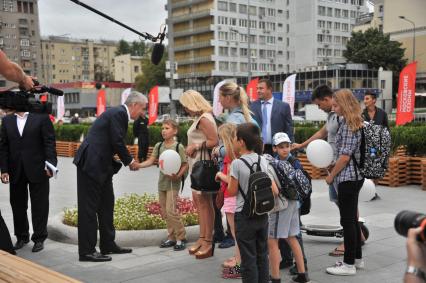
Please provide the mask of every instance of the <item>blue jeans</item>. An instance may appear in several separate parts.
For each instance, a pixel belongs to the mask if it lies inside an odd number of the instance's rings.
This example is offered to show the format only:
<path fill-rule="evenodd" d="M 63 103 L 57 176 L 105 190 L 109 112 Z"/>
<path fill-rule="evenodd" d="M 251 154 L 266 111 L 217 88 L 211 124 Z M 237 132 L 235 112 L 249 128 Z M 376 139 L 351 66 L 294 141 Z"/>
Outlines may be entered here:
<path fill-rule="evenodd" d="M 329 186 L 329 197 L 330 201 L 334 202 L 334 203 L 338 204 L 338 197 L 337 190 L 335 189 L 333 184 L 332 184 L 330 185 Z"/>

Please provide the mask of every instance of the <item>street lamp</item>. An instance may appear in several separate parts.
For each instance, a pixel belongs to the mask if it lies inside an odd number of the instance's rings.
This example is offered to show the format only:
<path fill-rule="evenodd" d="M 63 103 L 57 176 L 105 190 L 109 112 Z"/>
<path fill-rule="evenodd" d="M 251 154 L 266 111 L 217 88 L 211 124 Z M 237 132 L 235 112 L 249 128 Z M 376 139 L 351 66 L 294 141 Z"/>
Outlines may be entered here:
<path fill-rule="evenodd" d="M 413 58 L 412 60 L 414 63 L 415 59 L 415 30 L 416 26 L 415 28 L 415 23 L 412 21 L 408 19 L 404 16 L 399 16 L 399 18 L 408 22 L 412 24 L 413 26 Z"/>

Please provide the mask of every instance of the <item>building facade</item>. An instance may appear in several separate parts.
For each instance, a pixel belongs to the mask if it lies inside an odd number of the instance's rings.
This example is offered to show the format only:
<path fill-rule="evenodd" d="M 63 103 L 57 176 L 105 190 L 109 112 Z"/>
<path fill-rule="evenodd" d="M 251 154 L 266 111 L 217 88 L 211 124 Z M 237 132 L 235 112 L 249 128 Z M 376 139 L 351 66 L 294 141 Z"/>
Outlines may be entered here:
<path fill-rule="evenodd" d="M 38 9 L 37 0 L 27 0 L 23 1 L 9 0 L 0 1 L 0 47 L 10 59 L 20 65 L 26 73 L 40 78 L 41 72 L 41 62 L 40 39 Z M 0 76 L 0 87 L 4 87 L 8 88 L 17 84 L 6 80 Z"/>
<path fill-rule="evenodd" d="M 41 38 L 42 66 L 42 79 L 44 83 L 65 83 L 77 81 L 105 81 L 114 80 L 114 75 L 113 62 L 117 48 L 117 42 L 113 41 L 81 39 L 73 39 L 66 37 L 49 36 Z"/>
<path fill-rule="evenodd" d="M 178 79 L 215 76 L 238 77 L 248 77 L 299 71 L 307 67 L 326 65 L 343 62 L 342 53 L 348 40 L 356 18 L 360 14 L 366 13 L 368 9 L 364 0 L 210 0 L 169 0 L 167 7 L 170 15 L 168 21 L 170 46 L 169 53 L 174 53 L 174 60 L 177 64 Z"/>
<path fill-rule="evenodd" d="M 143 56 L 132 56 L 129 54 L 125 54 L 123 55 L 119 55 L 114 58 L 114 76 L 115 80 L 125 83 L 134 83 L 136 76 L 142 74 L 142 62 Z"/>

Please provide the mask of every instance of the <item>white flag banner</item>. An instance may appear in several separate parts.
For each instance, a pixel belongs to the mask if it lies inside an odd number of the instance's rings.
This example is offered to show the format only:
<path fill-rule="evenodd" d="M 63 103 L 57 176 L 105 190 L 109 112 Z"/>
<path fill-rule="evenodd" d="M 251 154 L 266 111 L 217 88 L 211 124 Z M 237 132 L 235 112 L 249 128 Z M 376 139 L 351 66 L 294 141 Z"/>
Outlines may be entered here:
<path fill-rule="evenodd" d="M 215 86 L 213 96 L 213 113 L 216 117 L 223 113 L 223 108 L 219 101 L 219 88 L 228 81 L 224 80 L 220 82 Z"/>
<path fill-rule="evenodd" d="M 127 98 L 131 92 L 131 88 L 128 88 L 124 90 L 121 95 L 121 104 L 123 105 L 125 102 Z"/>
<path fill-rule="evenodd" d="M 64 98 L 64 96 L 57 96 L 57 120 L 62 120 L 65 113 Z"/>
<path fill-rule="evenodd" d="M 290 75 L 292 76 L 287 77 L 283 85 L 283 92 L 282 101 L 283 101 L 288 103 L 291 109 L 291 114 L 293 118 L 294 114 L 295 96 L 295 88 L 296 74 Z"/>

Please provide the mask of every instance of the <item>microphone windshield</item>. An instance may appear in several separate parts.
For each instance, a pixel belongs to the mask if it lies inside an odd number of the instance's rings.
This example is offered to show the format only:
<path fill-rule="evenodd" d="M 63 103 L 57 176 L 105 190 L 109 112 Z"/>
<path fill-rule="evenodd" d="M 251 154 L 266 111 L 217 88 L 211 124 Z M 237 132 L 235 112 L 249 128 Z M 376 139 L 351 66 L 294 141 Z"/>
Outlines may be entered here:
<path fill-rule="evenodd" d="M 164 51 L 165 48 L 163 44 L 157 43 L 156 43 L 153 48 L 153 50 L 151 56 L 151 62 L 156 65 L 158 65 L 162 58 Z"/>

